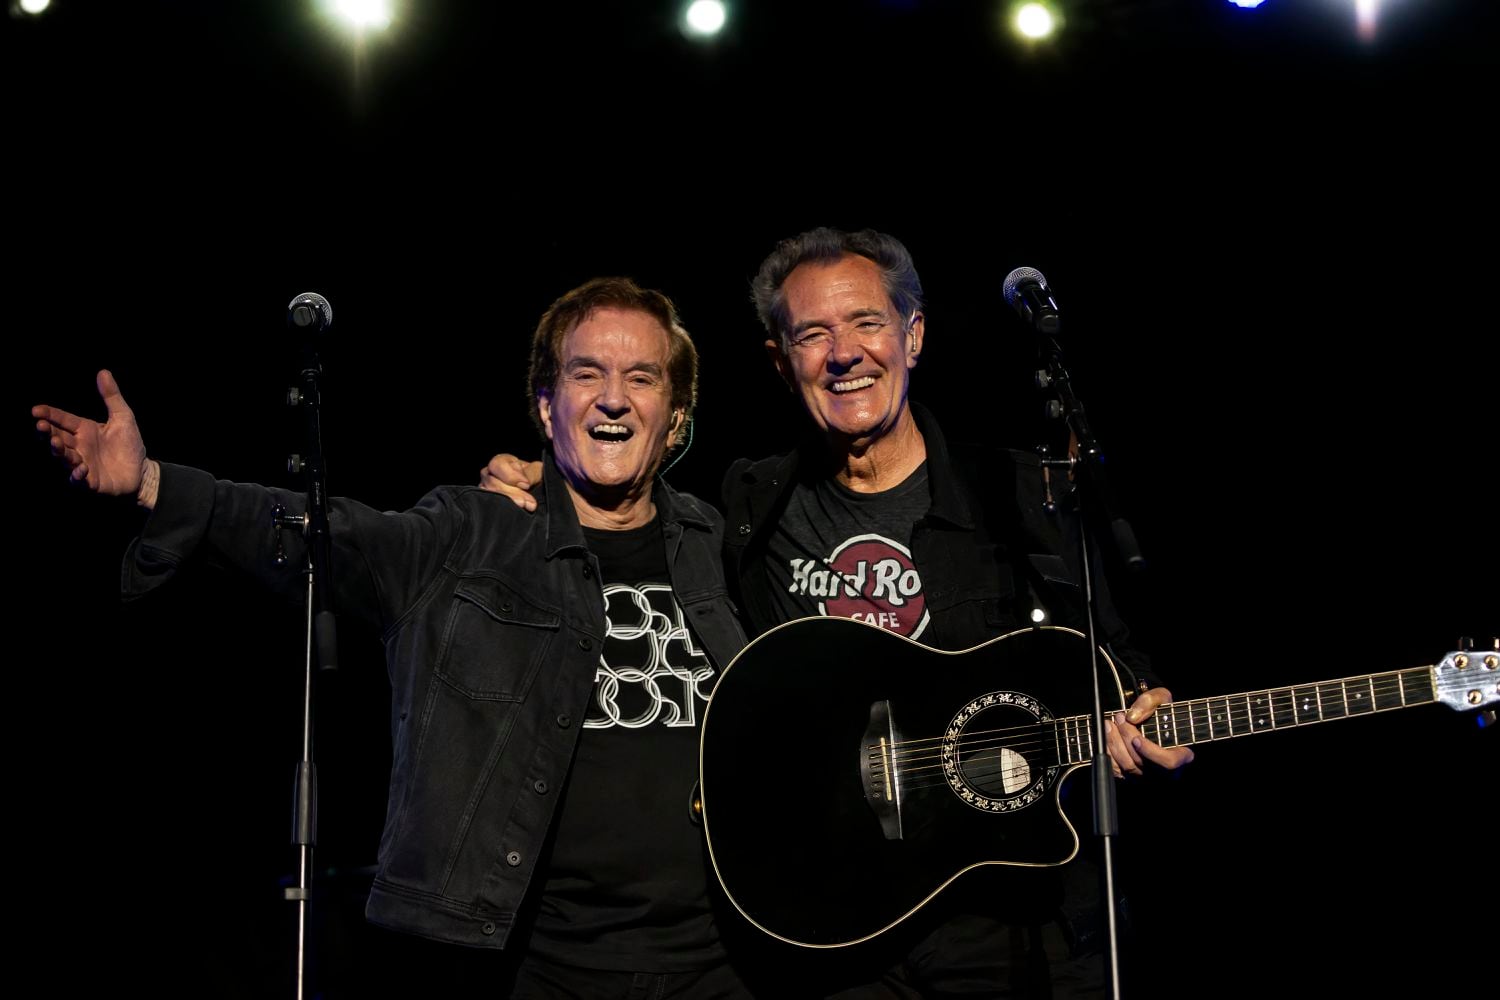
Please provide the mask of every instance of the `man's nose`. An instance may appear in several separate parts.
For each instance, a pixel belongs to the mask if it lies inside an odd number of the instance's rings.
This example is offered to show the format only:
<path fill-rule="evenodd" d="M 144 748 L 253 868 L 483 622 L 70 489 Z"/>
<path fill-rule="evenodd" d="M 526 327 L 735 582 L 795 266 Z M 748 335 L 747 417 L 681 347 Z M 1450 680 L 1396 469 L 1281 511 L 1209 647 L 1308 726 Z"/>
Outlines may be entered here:
<path fill-rule="evenodd" d="M 596 405 L 610 416 L 619 416 L 630 409 L 624 377 L 609 377 L 604 379 L 598 396 L 596 400 Z"/>
<path fill-rule="evenodd" d="M 863 359 L 864 347 L 855 329 L 848 328 L 832 332 L 830 361 L 842 369 L 847 369 L 857 364 Z"/>

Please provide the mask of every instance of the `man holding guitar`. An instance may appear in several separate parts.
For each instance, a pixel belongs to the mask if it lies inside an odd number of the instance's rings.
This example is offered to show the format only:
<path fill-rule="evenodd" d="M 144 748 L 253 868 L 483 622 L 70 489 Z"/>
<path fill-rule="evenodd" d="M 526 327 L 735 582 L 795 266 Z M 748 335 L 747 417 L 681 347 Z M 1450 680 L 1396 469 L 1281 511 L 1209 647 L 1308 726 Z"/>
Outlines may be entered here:
<path fill-rule="evenodd" d="M 762 265 L 752 287 L 769 357 L 801 403 L 815 430 L 795 452 L 757 462 L 737 461 L 725 476 L 726 570 L 752 635 L 796 619 L 822 614 L 859 619 L 939 650 L 963 650 L 1035 624 L 1082 626 L 1073 523 L 1066 513 L 1046 514 L 1036 458 L 991 447 L 967 447 L 948 442 L 930 413 L 909 399 L 911 373 L 920 358 L 925 339 L 922 287 L 906 247 L 886 234 L 817 229 L 781 243 Z M 959 879 L 931 917 L 916 917 L 908 939 L 933 926 L 891 973 L 922 993 L 1063 995 L 1078 969 L 1046 970 L 1065 953 L 1058 923 L 1058 869 L 988 866 Z M 1147 766 L 1175 769 L 1193 760 L 1189 747 L 1165 749 L 1145 738 L 1136 726 L 1172 695 L 1153 684 L 1105 725 L 1113 772 L 1140 775 Z M 1098 610 L 1101 639 L 1119 644 L 1125 631 L 1105 599 Z M 1070 671 L 1081 704 L 1089 688 L 1086 657 L 1054 668 Z M 705 779 L 705 800 L 711 844 L 715 837 L 714 792 Z"/>

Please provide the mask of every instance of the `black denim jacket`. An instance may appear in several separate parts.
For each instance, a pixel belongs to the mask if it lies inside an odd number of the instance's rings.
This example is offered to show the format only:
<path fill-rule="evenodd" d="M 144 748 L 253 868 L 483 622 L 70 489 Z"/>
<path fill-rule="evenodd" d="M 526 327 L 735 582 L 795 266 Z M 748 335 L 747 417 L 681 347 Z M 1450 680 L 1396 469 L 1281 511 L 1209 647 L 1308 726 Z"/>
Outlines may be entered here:
<path fill-rule="evenodd" d="M 384 645 L 392 689 L 392 767 L 387 810 L 367 915 L 374 923 L 435 939 L 478 947 L 503 948 L 537 864 L 590 699 L 606 629 L 598 563 L 590 553 L 562 478 L 548 454 L 535 514 L 519 510 L 506 498 L 474 488 L 440 487 L 407 512 L 382 512 L 342 498 L 330 501 L 335 611 L 361 618 L 377 629 Z M 297 599 L 306 591 L 301 535 L 281 531 L 288 560 L 276 567 L 272 506 L 301 514 L 306 498 L 298 493 L 215 480 L 204 471 L 163 464 L 158 504 L 124 559 L 122 586 L 126 598 L 142 596 L 169 579 L 188 556 L 202 551 Z M 712 507 L 657 481 L 653 490 L 675 594 L 696 640 L 721 670 L 745 643 L 745 637 L 727 595 L 721 567 L 722 519 Z"/>

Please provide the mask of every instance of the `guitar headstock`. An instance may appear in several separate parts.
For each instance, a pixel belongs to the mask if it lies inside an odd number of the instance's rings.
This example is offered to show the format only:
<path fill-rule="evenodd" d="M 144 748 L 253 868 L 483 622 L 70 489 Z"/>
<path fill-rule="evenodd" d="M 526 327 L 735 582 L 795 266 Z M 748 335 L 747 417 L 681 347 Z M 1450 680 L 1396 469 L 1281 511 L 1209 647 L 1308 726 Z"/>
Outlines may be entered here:
<path fill-rule="evenodd" d="M 1448 653 L 1433 669 L 1436 700 L 1458 710 L 1474 709 L 1500 703 L 1500 640 L 1493 640 L 1489 648 L 1468 648 Z"/>

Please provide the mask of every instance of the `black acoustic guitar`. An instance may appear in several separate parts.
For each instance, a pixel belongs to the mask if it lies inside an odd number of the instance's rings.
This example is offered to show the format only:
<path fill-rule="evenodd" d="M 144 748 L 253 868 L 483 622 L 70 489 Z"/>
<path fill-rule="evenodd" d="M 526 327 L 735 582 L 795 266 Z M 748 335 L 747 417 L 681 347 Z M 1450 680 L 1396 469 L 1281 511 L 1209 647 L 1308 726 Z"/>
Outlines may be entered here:
<path fill-rule="evenodd" d="M 1093 756 L 1087 640 L 1074 630 L 1046 627 L 1015 632 L 961 653 L 941 652 L 853 619 L 824 617 L 790 622 L 756 639 L 722 672 L 703 718 L 700 755 L 703 820 L 715 872 L 735 906 L 758 928 L 791 944 L 833 948 L 865 941 L 901 923 L 965 872 L 980 865 L 1053 866 L 1072 860 L 1080 843 L 1058 800 L 1061 782 Z M 1438 702 L 1461 710 L 1500 702 L 1500 658 L 1494 651 L 1450 652 L 1437 665 L 1166 704 L 1140 727 L 1147 737 L 1165 747 L 1189 745 Z M 1125 705 L 1116 673 L 1106 708 Z"/>

